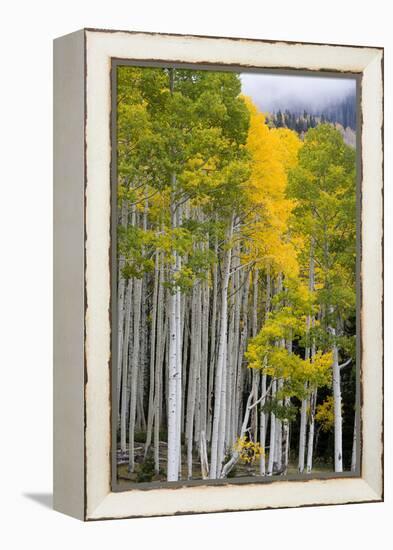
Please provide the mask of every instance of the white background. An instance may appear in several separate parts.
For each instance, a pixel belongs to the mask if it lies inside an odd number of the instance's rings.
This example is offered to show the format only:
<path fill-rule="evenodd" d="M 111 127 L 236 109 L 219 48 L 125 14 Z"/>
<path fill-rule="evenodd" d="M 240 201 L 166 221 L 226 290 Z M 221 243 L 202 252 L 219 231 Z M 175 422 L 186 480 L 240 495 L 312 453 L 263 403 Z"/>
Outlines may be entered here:
<path fill-rule="evenodd" d="M 392 254 L 390 250 L 392 233 L 392 133 L 392 32 L 388 1 L 329 0 L 324 2 L 301 0 L 273 1 L 193 0 L 111 0 L 105 3 L 98 0 L 15 1 L 2 5 L 0 100 L 1 179 L 0 222 L 1 293 L 0 300 L 0 363 L 1 367 L 0 428 L 0 547 L 7 549 L 30 547 L 34 549 L 115 548 L 228 549 L 257 548 L 339 550 L 390 548 L 392 543 L 392 374 Z M 50 510 L 52 485 L 52 327 L 52 39 L 83 27 L 120 29 L 385 46 L 385 186 L 386 216 L 385 351 L 386 435 L 385 458 L 386 490 L 385 503 L 269 511 L 82 523 Z"/>

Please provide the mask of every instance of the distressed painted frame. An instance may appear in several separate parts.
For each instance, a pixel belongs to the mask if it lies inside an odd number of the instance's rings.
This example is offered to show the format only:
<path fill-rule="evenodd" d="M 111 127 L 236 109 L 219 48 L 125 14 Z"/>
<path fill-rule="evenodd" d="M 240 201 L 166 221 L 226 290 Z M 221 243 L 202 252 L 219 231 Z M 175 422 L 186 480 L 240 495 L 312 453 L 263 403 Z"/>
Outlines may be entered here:
<path fill-rule="evenodd" d="M 55 245 L 54 412 L 54 508 L 84 520 L 149 516 L 379 501 L 383 500 L 383 256 L 383 48 L 279 42 L 85 29 L 56 40 L 54 61 L 54 181 Z M 245 70 L 253 68 L 359 73 L 361 80 L 361 242 L 361 394 L 362 455 L 360 476 L 309 480 L 275 480 L 269 483 L 227 484 L 201 484 L 181 487 L 139 488 L 118 492 L 112 491 L 111 454 L 111 224 L 111 69 L 113 60 L 130 60 L 141 61 L 238 66 Z"/>

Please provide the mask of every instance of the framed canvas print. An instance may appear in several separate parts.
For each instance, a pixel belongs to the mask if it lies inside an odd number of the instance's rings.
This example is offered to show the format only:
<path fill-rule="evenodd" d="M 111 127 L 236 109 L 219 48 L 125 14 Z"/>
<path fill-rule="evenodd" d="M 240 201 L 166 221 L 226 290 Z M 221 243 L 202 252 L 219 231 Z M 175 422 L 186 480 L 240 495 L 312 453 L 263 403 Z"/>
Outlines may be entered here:
<path fill-rule="evenodd" d="M 383 255 L 383 49 L 368 47 L 296 43 L 84 29 L 54 41 L 55 332 L 54 343 L 54 505 L 57 510 L 85 520 L 381 501 L 383 497 Z"/>

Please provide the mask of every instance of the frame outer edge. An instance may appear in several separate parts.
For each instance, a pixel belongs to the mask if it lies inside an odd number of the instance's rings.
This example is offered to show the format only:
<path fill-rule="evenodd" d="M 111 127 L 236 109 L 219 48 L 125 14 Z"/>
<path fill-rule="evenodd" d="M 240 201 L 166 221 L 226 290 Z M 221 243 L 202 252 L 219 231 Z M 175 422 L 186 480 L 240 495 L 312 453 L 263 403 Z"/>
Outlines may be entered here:
<path fill-rule="evenodd" d="M 53 83 L 54 97 L 53 111 L 54 123 L 54 164 L 53 168 L 54 188 L 53 214 L 54 218 L 53 250 L 54 256 L 54 304 L 53 319 L 54 323 L 53 390 L 53 506 L 55 510 L 82 520 L 85 520 L 85 459 L 84 426 L 85 422 L 84 407 L 84 310 L 85 302 L 84 247 L 85 125 L 85 83 L 84 42 L 85 32 L 81 30 L 54 40 L 53 50 L 54 60 L 54 79 Z"/>

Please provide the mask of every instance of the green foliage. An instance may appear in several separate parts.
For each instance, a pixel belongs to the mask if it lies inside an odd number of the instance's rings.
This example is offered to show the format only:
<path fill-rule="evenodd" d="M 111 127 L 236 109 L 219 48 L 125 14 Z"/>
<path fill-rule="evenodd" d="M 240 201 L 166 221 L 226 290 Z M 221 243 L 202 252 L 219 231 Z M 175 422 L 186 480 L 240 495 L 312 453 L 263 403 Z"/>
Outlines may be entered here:
<path fill-rule="evenodd" d="M 287 397 L 289 387 L 285 390 L 284 387 L 282 391 L 277 393 L 275 398 L 268 400 L 263 407 L 261 407 L 263 411 L 267 414 L 274 413 L 277 419 L 283 420 L 294 421 L 296 417 L 297 412 L 297 408 L 291 403 L 287 405 L 283 404 L 282 401 L 283 397 Z"/>
<path fill-rule="evenodd" d="M 154 268 L 153 254 L 162 251 L 166 262 L 170 267 L 176 254 L 183 258 L 181 269 L 168 269 L 165 285 L 171 289 L 178 288 L 183 291 L 190 289 L 196 280 L 204 278 L 211 265 L 218 260 L 209 246 L 201 246 L 209 233 L 215 233 L 221 240 L 225 232 L 225 223 L 235 204 L 239 212 L 245 201 L 242 187 L 249 176 L 249 154 L 245 147 L 249 125 L 249 112 L 240 93 L 241 86 L 238 74 L 191 70 L 126 67 L 118 67 L 118 200 L 134 206 L 141 217 L 144 206 L 148 206 L 147 226 L 128 223 L 127 229 L 119 229 L 119 253 L 125 260 L 124 277 L 140 277 Z M 181 207 L 186 201 L 191 209 L 198 208 L 200 213 L 198 219 L 187 214 L 184 225 Z M 174 225 L 174 215 L 179 218 Z"/>
<path fill-rule="evenodd" d="M 147 457 L 138 467 L 136 471 L 136 482 L 151 482 L 155 474 L 154 463 L 154 459 L 151 457 Z"/>
<path fill-rule="evenodd" d="M 339 131 L 329 124 L 322 124 L 307 132 L 303 146 L 299 152 L 299 161 L 297 166 L 290 171 L 288 183 L 288 195 L 296 201 L 292 221 L 292 231 L 300 235 L 306 245 L 301 256 L 301 264 L 307 265 L 311 249 L 315 261 L 317 301 L 323 311 L 323 321 L 325 326 L 337 326 L 338 320 L 350 317 L 355 309 L 356 214 L 355 185 L 355 151 L 345 144 Z"/>

